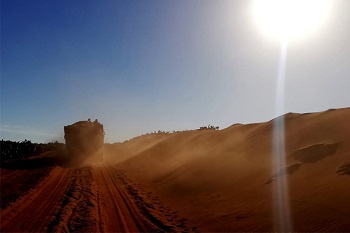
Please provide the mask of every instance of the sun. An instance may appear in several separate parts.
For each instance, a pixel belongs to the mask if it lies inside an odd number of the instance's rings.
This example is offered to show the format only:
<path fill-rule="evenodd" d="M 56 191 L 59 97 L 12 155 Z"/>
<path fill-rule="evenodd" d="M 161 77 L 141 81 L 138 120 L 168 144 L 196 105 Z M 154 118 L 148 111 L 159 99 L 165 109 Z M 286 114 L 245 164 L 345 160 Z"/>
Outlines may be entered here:
<path fill-rule="evenodd" d="M 261 30 L 265 32 L 270 37 L 282 41 L 289 41 L 307 37 L 319 29 L 324 24 L 330 13 L 332 6 L 332 0 L 255 0 L 253 7 L 254 17 L 255 21 Z"/>

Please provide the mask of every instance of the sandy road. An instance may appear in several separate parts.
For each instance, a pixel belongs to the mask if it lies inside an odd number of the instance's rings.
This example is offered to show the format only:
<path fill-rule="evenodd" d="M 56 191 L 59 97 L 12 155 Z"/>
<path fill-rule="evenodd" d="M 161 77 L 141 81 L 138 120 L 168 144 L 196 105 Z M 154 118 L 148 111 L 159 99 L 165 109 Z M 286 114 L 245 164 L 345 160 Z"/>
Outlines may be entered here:
<path fill-rule="evenodd" d="M 49 223 L 54 215 L 55 207 L 59 205 L 64 194 L 68 187 L 71 176 L 71 170 L 58 167 L 56 167 L 50 174 L 48 178 L 43 181 L 33 192 L 31 192 L 1 212 L 1 232 L 19 232 L 28 231 L 32 232 L 37 231 L 45 231 L 45 228 Z"/>
<path fill-rule="evenodd" d="M 134 232 L 159 231 L 159 229 L 146 218 L 143 216 L 135 202 L 129 194 L 121 180 L 119 180 L 116 172 L 113 168 L 105 167 L 69 168 L 56 167 L 49 173 L 51 174 L 33 190 L 1 212 L 1 232 L 69 232 L 73 231 L 84 232 Z"/>
<path fill-rule="evenodd" d="M 133 232 L 156 231 L 157 229 L 148 222 L 142 215 L 132 199 L 130 197 L 118 178 L 111 168 L 102 167 L 98 168 L 95 167 L 93 170 L 93 176 L 96 180 L 97 186 L 100 192 L 99 205 L 101 209 L 102 205 L 101 213 L 103 221 L 103 225 L 102 230 L 107 232 L 111 232 L 115 231 L 120 232 Z"/>

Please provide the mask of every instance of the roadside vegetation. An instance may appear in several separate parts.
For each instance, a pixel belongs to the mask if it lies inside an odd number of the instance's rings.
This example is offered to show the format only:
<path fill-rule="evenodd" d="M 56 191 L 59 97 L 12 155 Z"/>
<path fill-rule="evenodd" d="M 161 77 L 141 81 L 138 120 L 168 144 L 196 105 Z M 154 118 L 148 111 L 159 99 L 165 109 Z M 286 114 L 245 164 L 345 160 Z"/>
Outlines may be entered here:
<path fill-rule="evenodd" d="M 45 143 L 33 143 L 29 140 L 20 141 L 16 142 L 16 141 L 5 140 L 1 140 L 0 143 L 0 149 L 1 153 L 0 158 L 1 162 L 12 160 L 19 160 L 24 159 L 41 154 L 45 152 L 52 151 L 64 148 L 64 144 L 57 141 L 53 142 Z"/>

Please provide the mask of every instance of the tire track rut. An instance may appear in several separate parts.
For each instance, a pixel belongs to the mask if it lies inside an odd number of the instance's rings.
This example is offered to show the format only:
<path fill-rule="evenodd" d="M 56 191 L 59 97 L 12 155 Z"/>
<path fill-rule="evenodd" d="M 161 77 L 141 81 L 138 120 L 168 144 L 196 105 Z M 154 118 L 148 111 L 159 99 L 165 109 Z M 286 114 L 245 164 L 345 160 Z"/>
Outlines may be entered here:
<path fill-rule="evenodd" d="M 33 232 L 46 231 L 46 227 L 54 214 L 55 206 L 57 206 L 68 187 L 71 171 L 67 169 L 57 167 L 50 173 L 49 178 L 40 183 L 38 187 L 11 206 L 2 211 L 1 216 L 1 232 L 21 232 L 26 231 Z"/>
<path fill-rule="evenodd" d="M 86 232 L 91 231 L 95 232 L 98 231 L 98 218 L 95 214 L 97 207 L 97 199 L 94 195 L 93 188 L 95 187 L 92 183 L 92 174 L 90 168 L 77 168 L 72 170 L 72 178 L 68 189 L 64 196 L 63 200 L 57 209 L 57 213 L 53 220 L 49 223 L 48 230 L 50 232 Z"/>
<path fill-rule="evenodd" d="M 146 220 L 142 216 L 137 209 L 137 206 L 125 197 L 126 193 L 123 193 L 119 190 L 120 186 L 110 173 L 109 169 L 104 167 L 94 168 L 94 176 L 95 178 L 101 193 L 100 204 L 102 218 L 104 218 L 105 223 L 106 231 L 111 232 L 111 231 L 126 232 L 137 232 L 150 231 L 157 230 L 151 224 L 147 224 Z"/>
<path fill-rule="evenodd" d="M 2 211 L 1 216 L 0 232 L 157 232 L 174 231 L 179 228 L 163 224 L 159 217 L 161 217 L 163 210 L 159 211 L 151 206 L 154 213 L 149 212 L 145 206 L 147 203 L 140 197 L 133 195 L 130 191 L 131 186 L 123 178 L 119 172 L 111 167 L 95 167 L 69 168 L 55 167 L 47 178 L 38 185 L 35 189 L 13 204 Z"/>

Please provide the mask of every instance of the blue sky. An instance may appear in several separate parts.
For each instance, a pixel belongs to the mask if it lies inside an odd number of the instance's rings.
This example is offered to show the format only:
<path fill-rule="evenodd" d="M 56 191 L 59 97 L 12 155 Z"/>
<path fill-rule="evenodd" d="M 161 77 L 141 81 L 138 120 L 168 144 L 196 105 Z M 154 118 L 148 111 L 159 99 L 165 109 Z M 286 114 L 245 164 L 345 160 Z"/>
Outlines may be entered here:
<path fill-rule="evenodd" d="M 88 118 L 97 119 L 104 124 L 107 142 L 122 141 L 151 131 L 193 129 L 210 124 L 224 128 L 236 123 L 249 123 L 266 121 L 276 116 L 274 109 L 275 102 L 276 77 L 281 44 L 264 36 L 254 23 L 251 10 L 252 1 L 244 0 L 229 1 L 191 0 L 132 0 L 128 1 L 106 0 L 101 1 L 71 0 L 49 1 L 45 0 L 1 0 L 1 138 L 13 140 L 27 139 L 38 142 L 57 140 L 63 141 L 63 126 Z M 350 106 L 350 0 L 335 0 L 336 4 L 329 19 L 322 29 L 305 39 L 289 43 L 286 72 L 285 112 L 310 112 Z"/>

